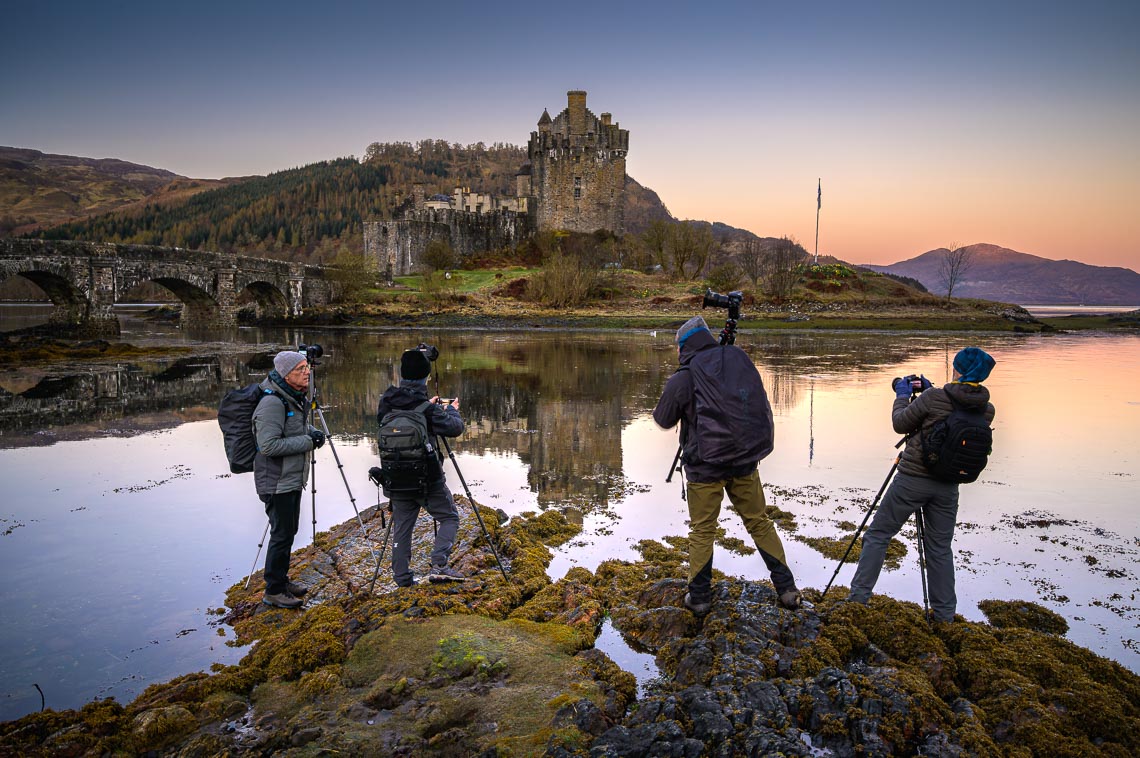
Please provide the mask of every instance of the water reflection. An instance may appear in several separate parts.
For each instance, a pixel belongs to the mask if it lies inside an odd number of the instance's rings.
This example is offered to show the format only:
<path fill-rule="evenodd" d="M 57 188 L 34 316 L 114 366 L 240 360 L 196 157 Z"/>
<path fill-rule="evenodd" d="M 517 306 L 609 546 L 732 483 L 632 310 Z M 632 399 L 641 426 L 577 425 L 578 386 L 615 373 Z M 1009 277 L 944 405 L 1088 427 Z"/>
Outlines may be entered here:
<path fill-rule="evenodd" d="M 397 378 L 400 352 L 423 341 L 438 345 L 438 394 L 460 397 L 468 428 L 454 448 L 477 500 L 510 513 L 557 507 L 585 528 L 580 538 L 557 550 L 551 576 L 613 558 L 634 559 L 636 542 L 684 533 L 686 516 L 677 483 L 662 483 L 677 440 L 654 425 L 648 414 L 677 363 L 671 332 L 640 333 L 244 329 L 198 341 L 171 326 L 124 322 L 129 341 L 191 345 L 193 358 L 0 369 L 0 466 L 7 484 L 0 510 L 1 615 L 0 718 L 12 718 L 40 707 L 32 682 L 46 686 L 50 707 L 73 707 L 97 695 L 130 699 L 148 683 L 238 657 L 223 645 L 204 610 L 221 605 L 225 587 L 246 575 L 266 521 L 248 478 L 228 475 L 214 414 L 224 390 L 263 378 L 273 352 L 291 344 L 319 342 L 327 349 L 317 377 L 327 417 L 353 488 L 365 487 L 367 467 L 375 464 L 375 411 L 381 392 Z M 776 411 L 776 451 L 761 466 L 771 502 L 796 514 L 801 537 L 836 536 L 840 519 L 857 522 L 891 464 L 897 437 L 889 427 L 890 377 L 915 372 L 945 382 L 954 352 L 968 341 L 989 350 L 1000 362 L 988 383 L 997 404 L 995 456 L 982 480 L 964 493 L 958 537 L 960 612 L 977 620 L 977 600 L 996 597 L 1037 599 L 1070 619 L 1070 638 L 1137 669 L 1140 646 L 1133 638 L 1140 613 L 1128 598 L 1140 569 L 1140 532 L 1134 510 L 1136 476 L 1140 476 L 1140 353 L 1136 337 L 1085 335 L 1077 337 L 799 333 L 743 333 L 740 342 L 760 368 Z M 835 565 L 792 535 L 784 543 L 802 586 L 823 587 Z M 320 530 L 353 516 L 331 465 L 322 470 Z M 903 599 L 922 601 L 911 558 L 899 570 L 885 573 L 877 589 Z M 763 576 L 756 558 L 718 551 L 717 568 L 733 575 Z M 735 520 L 725 518 L 729 536 L 743 538 Z"/>

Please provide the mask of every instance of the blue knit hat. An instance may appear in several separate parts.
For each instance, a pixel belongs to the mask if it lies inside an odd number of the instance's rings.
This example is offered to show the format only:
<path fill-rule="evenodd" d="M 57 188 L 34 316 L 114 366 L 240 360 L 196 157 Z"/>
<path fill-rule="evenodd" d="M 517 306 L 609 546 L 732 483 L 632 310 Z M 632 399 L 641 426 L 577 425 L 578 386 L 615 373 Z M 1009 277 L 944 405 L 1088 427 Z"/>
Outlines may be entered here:
<path fill-rule="evenodd" d="M 702 329 L 709 331 L 707 324 L 701 316 L 694 316 L 681 326 L 676 335 L 676 340 L 679 347 L 683 345 L 688 338 Z"/>
<path fill-rule="evenodd" d="M 954 358 L 953 367 L 960 375 L 959 381 L 978 383 L 982 382 L 988 377 L 996 363 L 995 359 L 983 350 L 976 347 L 967 347 L 959 352 Z"/>

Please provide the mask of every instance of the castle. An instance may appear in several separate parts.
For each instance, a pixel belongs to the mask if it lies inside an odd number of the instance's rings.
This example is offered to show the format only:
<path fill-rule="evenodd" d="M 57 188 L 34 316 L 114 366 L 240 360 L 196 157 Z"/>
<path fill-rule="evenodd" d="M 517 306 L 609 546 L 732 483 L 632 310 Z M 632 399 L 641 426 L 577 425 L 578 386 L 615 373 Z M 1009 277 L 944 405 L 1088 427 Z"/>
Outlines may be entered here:
<path fill-rule="evenodd" d="M 528 142 L 528 159 L 516 174 L 516 197 L 502 198 L 457 187 L 451 196 L 437 195 L 427 198 L 423 185 L 415 185 L 412 202 L 399 219 L 364 222 L 365 255 L 390 277 L 416 272 L 421 255 L 432 240 L 445 240 L 460 257 L 493 250 L 515 248 L 538 231 L 556 229 L 583 232 L 605 229 L 619 235 L 624 233 L 625 162 L 630 134 L 604 112 L 599 118 L 586 108 L 586 91 L 569 90 L 567 108 L 552 119 L 545 108 Z"/>

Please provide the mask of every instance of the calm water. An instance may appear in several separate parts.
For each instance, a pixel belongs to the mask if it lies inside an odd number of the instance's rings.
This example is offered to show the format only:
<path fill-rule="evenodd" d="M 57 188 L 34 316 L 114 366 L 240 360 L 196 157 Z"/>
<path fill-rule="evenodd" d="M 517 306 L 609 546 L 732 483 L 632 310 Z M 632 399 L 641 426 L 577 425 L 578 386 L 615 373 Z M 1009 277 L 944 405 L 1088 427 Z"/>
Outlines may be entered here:
<path fill-rule="evenodd" d="M 360 506 L 376 497 L 366 472 L 375 463 L 374 414 L 379 395 L 397 373 L 399 352 L 423 339 L 439 346 L 439 394 L 460 396 L 470 426 L 455 448 L 476 500 L 508 512 L 560 508 L 584 523 L 583 535 L 557 551 L 551 577 L 613 557 L 634 559 L 637 540 L 686 533 L 680 485 L 663 483 L 677 440 L 648 416 L 676 362 L 671 333 L 241 330 L 228 334 L 181 335 L 175 328 L 131 320 L 123 337 L 133 343 L 179 342 L 196 347 L 194 356 L 177 360 L 0 370 L 0 467 L 6 486 L 0 505 L 0 648 L 0 720 L 39 709 L 38 683 L 52 708 L 65 708 L 108 694 L 127 702 L 150 683 L 240 658 L 244 651 L 226 646 L 233 634 L 208 611 L 222 606 L 225 589 L 248 574 L 265 521 L 249 475 L 229 476 L 213 412 L 224 389 L 264 376 L 271 352 L 291 343 L 320 341 L 329 355 L 317 373 L 330 427 Z M 767 383 L 777 416 L 777 449 L 760 467 L 772 503 L 795 513 L 799 531 L 782 536 L 800 586 L 822 588 L 835 566 L 795 536 L 841 536 L 843 519 L 857 523 L 891 466 L 897 436 L 890 430 L 891 377 L 913 371 L 944 381 L 953 353 L 967 342 L 985 347 L 999 360 L 989 384 L 997 407 L 995 454 L 981 482 L 964 488 L 957 540 L 959 613 L 980 620 L 979 599 L 1028 597 L 1067 617 L 1071 638 L 1140 672 L 1136 592 L 1140 550 L 1136 489 L 1140 468 L 1140 337 L 1090 334 L 1046 337 L 889 334 L 744 333 L 741 338 Z M 318 530 L 353 516 L 328 448 L 319 452 Z M 899 569 L 885 572 L 876 590 L 920 603 L 921 590 L 913 548 Z M 760 559 L 717 550 L 716 566 L 731 574 L 766 578 Z M 297 546 L 311 539 L 308 495 Z M 732 536 L 748 536 L 728 513 L 721 522 Z M 847 566 L 836 581 L 848 582 L 854 568 Z M 607 626 L 602 642 L 618 636 Z"/>

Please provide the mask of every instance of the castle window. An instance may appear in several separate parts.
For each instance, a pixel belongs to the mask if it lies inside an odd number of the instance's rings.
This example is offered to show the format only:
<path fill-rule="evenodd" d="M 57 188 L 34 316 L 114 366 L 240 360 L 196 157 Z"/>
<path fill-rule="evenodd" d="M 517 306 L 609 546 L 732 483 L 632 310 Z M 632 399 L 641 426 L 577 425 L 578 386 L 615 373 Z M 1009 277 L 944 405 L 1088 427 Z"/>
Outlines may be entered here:
<path fill-rule="evenodd" d="M 574 195 L 575 199 L 580 199 L 582 191 L 582 178 L 577 175 L 574 179 Z"/>

